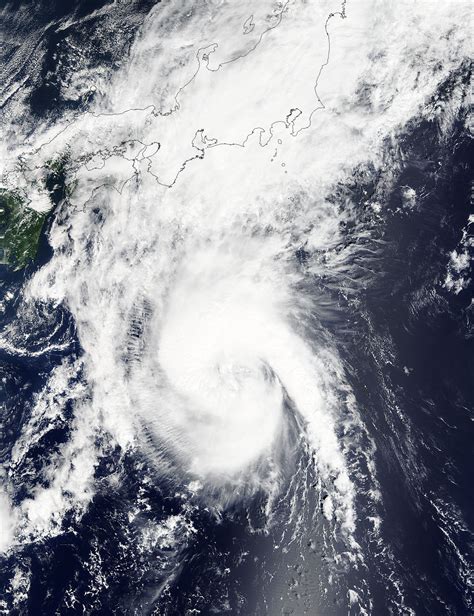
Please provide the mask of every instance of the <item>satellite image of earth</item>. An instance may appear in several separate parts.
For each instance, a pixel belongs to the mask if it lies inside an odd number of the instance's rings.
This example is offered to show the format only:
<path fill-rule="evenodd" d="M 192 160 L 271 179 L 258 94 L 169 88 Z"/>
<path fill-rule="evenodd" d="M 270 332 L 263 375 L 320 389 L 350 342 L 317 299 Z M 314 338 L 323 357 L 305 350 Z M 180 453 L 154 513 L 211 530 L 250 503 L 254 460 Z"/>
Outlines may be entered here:
<path fill-rule="evenodd" d="M 463 0 L 0 0 L 0 615 L 9 616 L 406 616 L 472 616 L 474 612 L 474 361 L 472 125 L 470 105 L 474 4 Z"/>

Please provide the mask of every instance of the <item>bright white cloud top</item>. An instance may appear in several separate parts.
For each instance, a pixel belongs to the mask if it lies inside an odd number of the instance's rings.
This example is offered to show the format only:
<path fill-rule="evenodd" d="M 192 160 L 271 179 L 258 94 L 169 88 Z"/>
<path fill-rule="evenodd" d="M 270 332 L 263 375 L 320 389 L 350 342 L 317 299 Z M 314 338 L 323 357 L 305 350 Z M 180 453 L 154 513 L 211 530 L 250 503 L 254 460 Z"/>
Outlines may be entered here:
<path fill-rule="evenodd" d="M 343 539 L 351 559 L 361 559 L 355 539 L 357 474 L 365 463 L 376 502 L 377 484 L 371 449 L 334 343 L 321 324 L 327 310 L 324 296 L 313 293 L 308 278 L 331 276 L 347 298 L 357 286 L 350 261 L 357 246 L 342 246 L 343 225 L 353 220 L 351 206 L 343 210 L 327 200 L 331 188 L 359 163 L 383 166 L 382 145 L 422 107 L 470 48 L 465 32 L 458 27 L 470 6 L 463 2 L 351 2 L 289 0 L 285 2 L 223 2 L 161 4 L 150 14 L 130 53 L 130 59 L 103 88 L 94 108 L 67 123 L 42 128 L 22 150 L 22 169 L 7 173 L 6 182 L 22 189 L 35 210 L 47 207 L 48 196 L 38 182 L 48 161 L 67 153 L 72 191 L 65 216 L 58 215 L 49 236 L 55 255 L 28 283 L 29 300 L 64 302 L 74 317 L 84 354 L 82 363 L 92 387 L 92 398 L 76 404 L 74 430 L 60 457 L 51 461 L 53 481 L 15 512 L 18 539 L 52 533 L 68 510 L 83 512 L 94 492 L 93 472 L 102 448 L 93 436 L 103 429 L 120 447 L 141 449 L 159 472 L 180 483 L 197 482 L 199 494 L 217 509 L 262 487 L 273 494 L 286 477 L 285 463 L 296 447 L 308 447 L 316 475 L 328 494 L 323 510 L 334 533 Z M 66 362 L 51 378 L 51 391 L 79 367 Z M 314 256 L 303 269 L 294 257 L 302 246 Z M 35 410 L 45 414 L 48 404 L 38 398 Z"/>

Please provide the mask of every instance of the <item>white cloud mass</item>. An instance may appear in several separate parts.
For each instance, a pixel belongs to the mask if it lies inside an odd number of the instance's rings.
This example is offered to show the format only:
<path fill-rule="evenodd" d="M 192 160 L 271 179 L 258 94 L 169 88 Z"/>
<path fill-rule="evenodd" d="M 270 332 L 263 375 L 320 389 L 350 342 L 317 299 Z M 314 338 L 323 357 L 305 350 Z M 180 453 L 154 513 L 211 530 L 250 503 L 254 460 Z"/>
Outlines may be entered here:
<path fill-rule="evenodd" d="M 359 471 L 348 464 L 347 451 L 365 432 L 344 373 L 343 363 L 321 323 L 325 303 L 311 281 L 332 278 L 346 295 L 358 288 L 350 260 L 356 245 L 344 245 L 344 225 L 356 219 L 351 203 L 343 208 L 328 199 L 333 187 L 359 165 L 383 168 L 385 144 L 415 115 L 430 112 L 426 104 L 439 85 L 469 53 L 468 32 L 459 26 L 469 17 L 469 2 L 353 1 L 233 2 L 217 2 L 184 2 L 160 4 L 150 13 L 131 50 L 129 59 L 102 91 L 91 110 L 68 124 L 42 127 L 22 150 L 24 169 L 8 172 L 7 181 L 22 189 L 34 208 L 43 209 L 47 196 L 38 181 L 48 160 L 68 151 L 74 191 L 48 234 L 54 255 L 27 283 L 27 301 L 65 302 L 75 320 L 92 399 L 77 405 L 73 436 L 62 452 L 62 461 L 52 461 L 50 488 L 40 488 L 21 508 L 21 532 L 30 537 L 51 531 L 69 508 L 83 508 L 92 496 L 95 461 L 101 453 L 93 435 L 104 429 L 119 446 L 143 450 L 159 472 L 185 484 L 196 480 L 224 506 L 236 494 L 264 485 L 272 492 L 285 471 L 277 465 L 296 445 L 288 425 L 295 422 L 314 459 L 315 471 L 329 493 L 323 513 L 357 553 L 353 535 L 357 522 L 355 474 Z M 294 255 L 302 246 L 310 256 L 303 269 Z M 11 143 L 6 145 L 10 162 L 20 153 Z M 377 493 L 375 471 L 370 463 L 372 490 Z M 368 445 L 360 454 L 370 460 L 374 453 Z"/>

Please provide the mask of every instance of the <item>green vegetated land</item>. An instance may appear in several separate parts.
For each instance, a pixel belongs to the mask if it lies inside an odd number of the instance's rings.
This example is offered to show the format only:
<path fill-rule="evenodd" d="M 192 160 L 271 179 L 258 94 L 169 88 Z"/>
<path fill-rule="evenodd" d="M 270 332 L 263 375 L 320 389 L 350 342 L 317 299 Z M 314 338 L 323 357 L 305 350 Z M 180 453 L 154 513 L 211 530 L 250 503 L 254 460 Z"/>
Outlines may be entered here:
<path fill-rule="evenodd" d="M 68 197 L 72 192 L 74 188 L 74 183 L 70 184 L 67 184 L 67 169 L 70 158 L 68 153 L 64 153 L 56 159 L 48 161 L 46 164 L 46 173 L 44 181 L 45 188 L 49 191 L 49 194 L 52 205 L 52 207 L 56 207 L 59 203 Z"/>
<path fill-rule="evenodd" d="M 0 263 L 12 266 L 16 270 L 24 268 L 36 256 L 41 232 L 48 212 L 38 212 L 26 206 L 23 198 L 15 193 L 0 188 Z"/>
<path fill-rule="evenodd" d="M 0 188 L 0 264 L 7 265 L 16 270 L 22 269 L 36 257 L 42 230 L 46 220 L 56 206 L 71 193 L 71 187 L 66 186 L 66 172 L 67 156 L 62 156 L 56 160 L 47 162 L 45 171 L 44 186 L 49 193 L 51 204 L 51 210 L 44 212 L 38 212 L 27 206 L 23 196 L 16 192 Z"/>

